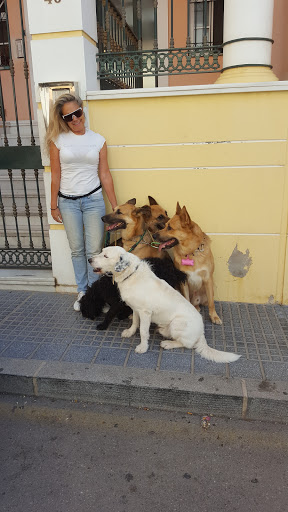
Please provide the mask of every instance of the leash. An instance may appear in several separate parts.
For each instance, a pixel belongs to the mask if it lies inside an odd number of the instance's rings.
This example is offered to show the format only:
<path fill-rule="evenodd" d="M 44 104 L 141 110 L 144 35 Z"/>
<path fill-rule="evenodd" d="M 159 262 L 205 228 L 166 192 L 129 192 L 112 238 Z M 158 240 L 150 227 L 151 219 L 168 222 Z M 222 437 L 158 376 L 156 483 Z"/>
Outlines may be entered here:
<path fill-rule="evenodd" d="M 108 231 L 106 231 L 105 234 L 104 247 L 107 247 L 110 243 L 110 232 Z"/>
<path fill-rule="evenodd" d="M 131 252 L 136 248 L 143 239 L 147 231 L 145 229 L 145 231 L 138 241 L 132 246 L 128 252 L 130 253 Z"/>
<path fill-rule="evenodd" d="M 128 252 L 132 252 L 141 242 L 154 248 L 158 248 L 161 244 L 161 242 L 158 242 L 153 239 L 152 235 L 149 230 L 145 230 L 145 231 L 138 241 L 134 244 Z M 147 232 L 148 232 L 152 240 L 150 243 L 143 240 Z"/>
<path fill-rule="evenodd" d="M 137 242 L 132 246 L 128 252 L 133 252 L 134 250 L 141 242 L 152 247 L 157 249 L 160 246 L 161 242 L 158 242 L 154 240 L 152 235 L 149 230 L 145 230 L 143 234 L 142 234 Z M 106 247 L 111 244 L 110 243 L 111 238 L 109 230 L 105 232 L 104 247 Z M 143 240 L 147 232 L 148 232 L 152 240 L 150 243 Z M 116 236 L 114 241 L 116 246 L 117 240 L 117 230 L 116 232 Z"/>
<path fill-rule="evenodd" d="M 105 248 L 110 245 L 111 235 L 109 231 L 106 231 L 105 233 L 104 244 L 104 248 Z M 114 240 L 114 244 L 116 247 L 117 243 L 117 232 L 116 230 L 116 235 Z"/>

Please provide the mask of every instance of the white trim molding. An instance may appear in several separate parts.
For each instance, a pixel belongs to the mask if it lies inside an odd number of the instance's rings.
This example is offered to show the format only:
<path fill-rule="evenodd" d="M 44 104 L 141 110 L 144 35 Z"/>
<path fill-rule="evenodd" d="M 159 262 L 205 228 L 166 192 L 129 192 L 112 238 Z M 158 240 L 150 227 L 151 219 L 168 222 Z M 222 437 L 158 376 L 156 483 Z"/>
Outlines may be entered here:
<path fill-rule="evenodd" d="M 127 99 L 155 97 L 176 96 L 204 95 L 213 94 L 243 93 L 256 92 L 269 92 L 288 91 L 288 81 L 273 81 L 269 82 L 235 83 L 220 83 L 204 85 L 182 86 L 163 87 L 155 88 L 129 89 L 102 91 L 87 91 L 87 100 Z"/>

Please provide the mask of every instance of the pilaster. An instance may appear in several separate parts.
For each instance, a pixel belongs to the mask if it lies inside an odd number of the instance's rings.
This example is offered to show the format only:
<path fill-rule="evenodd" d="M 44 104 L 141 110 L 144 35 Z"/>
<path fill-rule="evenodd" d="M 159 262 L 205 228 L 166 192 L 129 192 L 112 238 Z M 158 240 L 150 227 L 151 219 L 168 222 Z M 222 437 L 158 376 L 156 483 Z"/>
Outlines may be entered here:
<path fill-rule="evenodd" d="M 49 157 L 46 153 L 44 143 L 49 114 L 49 108 L 52 102 L 59 95 L 70 90 L 75 91 L 84 101 L 84 110 L 87 90 L 100 90 L 96 67 L 97 37 L 96 0 L 27 0 L 27 15 L 31 40 L 31 55 L 34 79 L 36 100 L 38 105 L 38 120 L 42 162 L 45 168 L 44 179 L 48 217 L 51 248 L 53 276 L 56 280 L 58 291 L 68 290 L 75 291 L 75 280 L 67 238 L 63 225 L 55 222 L 50 214 L 50 201 L 51 173 Z M 88 122 L 88 111 L 86 117 Z"/>

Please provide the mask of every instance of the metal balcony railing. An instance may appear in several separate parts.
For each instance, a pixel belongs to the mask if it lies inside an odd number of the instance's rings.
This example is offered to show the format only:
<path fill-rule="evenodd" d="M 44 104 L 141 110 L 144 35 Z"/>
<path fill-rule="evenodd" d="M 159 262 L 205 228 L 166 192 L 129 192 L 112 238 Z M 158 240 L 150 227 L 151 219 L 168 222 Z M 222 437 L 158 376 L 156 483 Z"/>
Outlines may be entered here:
<path fill-rule="evenodd" d="M 177 2 L 170 1 L 169 24 L 169 43 L 167 48 L 159 48 L 158 39 L 158 2 L 155 0 L 150 8 L 149 19 L 153 20 L 153 28 L 154 36 L 152 49 L 144 38 L 142 30 L 143 20 L 142 0 L 133 0 L 132 10 L 132 27 L 126 22 L 126 5 L 125 0 L 121 0 L 121 7 L 120 11 L 110 0 L 97 0 L 98 42 L 99 52 L 97 56 L 98 72 L 102 88 L 134 88 L 143 86 L 143 77 L 155 77 L 155 86 L 158 87 L 158 77 L 163 76 L 182 75 L 186 74 L 219 72 L 222 66 L 220 58 L 222 51 L 223 13 L 223 0 L 187 0 L 187 6 L 186 17 L 183 21 L 183 30 L 186 34 L 186 47 L 178 47 L 174 34 L 174 23 L 177 12 Z M 143 3 L 147 17 L 147 4 Z"/>

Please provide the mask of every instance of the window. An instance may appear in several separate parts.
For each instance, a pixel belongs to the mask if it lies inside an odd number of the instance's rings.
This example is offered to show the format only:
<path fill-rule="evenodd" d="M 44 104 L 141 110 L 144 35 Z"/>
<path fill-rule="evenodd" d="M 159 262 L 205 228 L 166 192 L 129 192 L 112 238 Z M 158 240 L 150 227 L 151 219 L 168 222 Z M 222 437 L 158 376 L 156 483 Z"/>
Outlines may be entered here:
<path fill-rule="evenodd" d="M 190 35 L 192 43 L 198 46 L 202 46 L 204 44 L 217 45 L 221 45 L 223 41 L 223 26 L 224 4 L 224 0 L 190 0 Z"/>
<path fill-rule="evenodd" d="M 7 18 L 5 8 L 5 2 L 4 0 L 0 0 L 0 67 L 5 67 L 9 66 L 9 48 L 8 33 Z"/>

